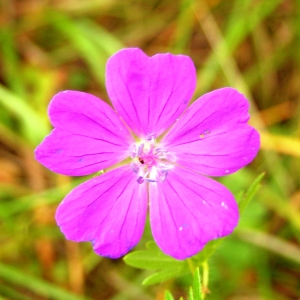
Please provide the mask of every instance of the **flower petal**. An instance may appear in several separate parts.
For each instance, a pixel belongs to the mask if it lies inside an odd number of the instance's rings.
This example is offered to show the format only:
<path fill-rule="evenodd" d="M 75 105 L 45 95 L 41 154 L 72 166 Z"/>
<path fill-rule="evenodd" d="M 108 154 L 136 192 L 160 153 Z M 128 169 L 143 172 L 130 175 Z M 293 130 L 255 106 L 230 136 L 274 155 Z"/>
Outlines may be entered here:
<path fill-rule="evenodd" d="M 190 58 L 184 55 L 158 54 L 152 57 L 145 55 L 140 49 L 134 48 L 120 50 L 108 60 L 106 72 L 106 84 L 107 90 L 114 107 L 133 131 L 140 137 L 144 137 L 150 134 L 160 135 L 175 121 L 186 108 L 189 101 L 194 91 L 196 83 L 196 74 L 194 65 Z"/>
<path fill-rule="evenodd" d="M 109 105 L 92 95 L 86 93 L 74 91 L 66 91 L 58 94 L 53 98 L 49 106 L 49 115 L 52 123 L 55 128 L 52 132 L 37 148 L 35 152 L 37 160 L 51 170 L 58 173 L 75 176 L 80 175 L 86 175 L 101 170 L 114 164 L 128 157 L 128 152 L 129 146 L 133 139 L 127 129 L 118 116 Z"/>
<path fill-rule="evenodd" d="M 95 252 L 100 255 L 112 258 L 117 258 L 125 254 L 137 244 L 142 235 L 146 219 L 147 203 L 147 196 L 145 184 L 137 184 L 135 175 L 128 165 L 111 171 L 100 176 L 94 178 L 80 185 L 68 194 L 59 206 L 56 213 L 56 220 L 67 239 L 78 242 L 83 241 L 91 241 Z"/>
<path fill-rule="evenodd" d="M 169 172 L 166 180 L 161 183 L 150 183 L 150 219 L 153 236 L 159 247 L 167 254 L 177 259 L 184 259 L 197 253 L 203 248 L 208 241 L 230 234 L 236 226 L 239 218 L 237 205 L 231 193 L 222 185 L 211 179 L 185 169 L 175 168 Z"/>
<path fill-rule="evenodd" d="M 220 176 L 232 173 L 243 167 L 252 161 L 258 152 L 260 144 L 258 132 L 247 124 L 249 117 L 248 111 L 249 104 L 245 97 L 234 89 L 230 88 L 223 88 L 204 95 L 195 102 L 191 106 L 171 129 L 161 142 L 165 149 L 169 149 L 177 156 L 177 163 L 188 167 L 203 174 L 214 176 Z"/>
<path fill-rule="evenodd" d="M 78 135 L 58 129 L 54 129 L 35 150 L 36 159 L 50 170 L 61 174 L 73 176 L 81 176 L 97 172 L 118 162 L 124 159 L 128 156 L 127 149 L 123 146 L 112 145 L 107 137 L 108 141 L 100 140 L 99 139 L 86 136 Z"/>
<path fill-rule="evenodd" d="M 123 145 L 133 140 L 129 132 L 113 109 L 106 103 L 100 99 L 90 94 L 77 91 L 71 91 L 67 91 L 61 92 L 54 96 L 49 105 L 49 116 L 52 124 L 55 128 L 81 135 L 87 136 L 100 139 L 104 136 L 108 136 L 111 143 L 119 144 Z"/>

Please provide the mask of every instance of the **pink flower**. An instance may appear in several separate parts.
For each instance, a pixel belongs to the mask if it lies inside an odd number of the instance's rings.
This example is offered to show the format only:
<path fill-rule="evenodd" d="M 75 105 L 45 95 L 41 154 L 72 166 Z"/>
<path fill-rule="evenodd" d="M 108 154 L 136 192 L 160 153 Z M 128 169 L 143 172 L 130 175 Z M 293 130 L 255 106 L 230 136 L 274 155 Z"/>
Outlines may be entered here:
<path fill-rule="evenodd" d="M 155 241 L 165 253 L 179 259 L 183 259 L 193 255 L 200 251 L 208 241 L 230 234 L 238 223 L 238 208 L 233 196 L 223 185 L 201 174 L 212 176 L 221 176 L 233 173 L 252 161 L 259 149 L 259 136 L 256 130 L 247 125 L 249 104 L 242 94 L 231 88 L 224 88 L 205 94 L 187 108 L 194 91 L 196 82 L 195 68 L 190 58 L 183 55 L 159 54 L 152 57 L 146 56 L 139 48 L 122 49 L 108 60 L 106 72 L 106 82 L 107 90 L 115 110 L 93 95 L 76 91 L 65 91 L 55 95 L 49 106 L 49 115 L 54 129 L 36 149 L 36 159 L 52 171 L 67 175 L 78 176 L 90 174 L 115 165 L 115 168 L 80 185 L 68 194 L 59 206 L 56 215 L 57 222 L 67 239 L 74 241 L 91 241 L 96 254 L 113 258 L 117 258 L 125 254 L 137 244 L 142 235 L 149 205 L 151 227 Z"/>

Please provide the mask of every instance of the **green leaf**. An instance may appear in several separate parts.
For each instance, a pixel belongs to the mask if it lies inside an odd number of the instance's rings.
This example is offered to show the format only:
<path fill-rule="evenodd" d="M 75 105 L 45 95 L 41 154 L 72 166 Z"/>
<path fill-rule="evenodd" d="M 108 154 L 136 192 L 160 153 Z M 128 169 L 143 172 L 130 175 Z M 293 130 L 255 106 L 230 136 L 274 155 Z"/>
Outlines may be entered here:
<path fill-rule="evenodd" d="M 148 250 L 144 250 L 132 252 L 124 257 L 124 261 L 129 265 L 138 268 L 149 270 L 167 269 L 169 268 L 174 269 L 183 268 L 186 266 L 186 262 L 181 260 L 177 260 L 165 254 L 158 248 L 154 242 L 148 242 L 147 245 Z"/>
<path fill-rule="evenodd" d="M 193 278 L 193 286 L 189 288 L 188 300 L 201 300 L 203 299 L 202 288 L 201 277 L 200 272 L 198 267 L 195 271 Z"/>
<path fill-rule="evenodd" d="M 140 251 L 136 251 L 126 255 L 124 259 L 127 264 L 134 267 L 149 270 L 153 270 L 171 268 L 175 269 L 176 268 L 181 268 L 185 266 L 187 262 L 183 261 L 177 260 L 169 256 L 168 256 L 161 252 L 157 252 L 152 250 L 142 250 Z"/>
<path fill-rule="evenodd" d="M 188 299 L 189 300 L 203 300 L 202 285 L 201 277 L 199 268 L 196 268 L 193 278 L 193 285 L 189 288 Z M 170 292 L 166 290 L 164 300 L 174 300 L 174 298 Z M 183 299 L 181 296 L 180 300 Z"/>
<path fill-rule="evenodd" d="M 203 298 L 202 289 L 202 285 L 200 272 L 199 268 L 197 268 L 194 275 L 193 281 L 193 285 L 192 289 L 193 293 L 193 299 L 190 300 L 202 300 Z"/>
<path fill-rule="evenodd" d="M 164 300 L 174 300 L 174 298 L 171 293 L 167 290 L 165 291 Z"/>
<path fill-rule="evenodd" d="M 219 246 L 220 244 L 223 240 L 222 238 L 218 238 L 220 239 L 213 240 L 206 244 L 206 246 L 197 254 L 190 258 L 195 266 L 199 266 L 204 262 L 208 260 L 210 256 L 214 253 Z"/>
<path fill-rule="evenodd" d="M 163 253 L 156 244 L 156 243 L 152 241 L 146 244 L 147 250 L 135 251 L 125 256 L 124 259 L 125 263 L 133 267 L 149 270 L 156 270 L 157 272 L 146 278 L 143 282 L 144 285 L 156 284 L 170 279 L 179 277 L 185 274 L 189 273 L 190 269 L 187 260 L 177 260 Z M 223 239 L 211 240 L 198 254 L 197 254 L 190 258 L 193 266 L 200 266 L 216 251 Z M 240 211 L 241 213 L 251 200 L 259 189 L 260 183 L 265 173 L 261 173 L 252 183 L 247 191 L 239 202 Z M 202 299 L 199 293 L 199 286 L 201 286 L 199 282 L 200 278 L 199 270 L 195 274 L 195 280 L 198 280 L 198 285 L 194 282 L 192 294 L 195 300 Z"/>
<path fill-rule="evenodd" d="M 171 279 L 175 278 L 180 277 L 188 273 L 190 271 L 187 269 L 164 269 L 147 277 L 142 283 L 144 285 L 150 285 L 160 283 L 165 281 Z"/>
<path fill-rule="evenodd" d="M 240 213 L 242 213 L 246 207 L 253 198 L 257 192 L 260 187 L 262 178 L 264 177 L 265 173 L 261 173 L 263 174 L 258 175 L 251 185 L 250 186 L 247 191 L 240 199 L 238 202 Z"/>
<path fill-rule="evenodd" d="M 162 251 L 160 249 L 154 241 L 150 241 L 146 243 L 146 246 L 148 250 L 156 251 L 158 252 Z"/>
<path fill-rule="evenodd" d="M 188 296 L 188 300 L 195 300 L 194 297 L 192 287 L 190 287 L 189 290 Z"/>
<path fill-rule="evenodd" d="M 174 278 L 181 276 L 189 272 L 189 270 L 187 262 L 183 260 L 177 260 L 165 254 L 158 248 L 154 241 L 147 243 L 147 250 L 136 251 L 129 254 L 124 257 L 125 263 L 133 267 L 149 270 L 155 270 L 159 271 L 155 273 L 146 278 L 143 282 L 144 285 L 148 285 L 157 283 Z"/>

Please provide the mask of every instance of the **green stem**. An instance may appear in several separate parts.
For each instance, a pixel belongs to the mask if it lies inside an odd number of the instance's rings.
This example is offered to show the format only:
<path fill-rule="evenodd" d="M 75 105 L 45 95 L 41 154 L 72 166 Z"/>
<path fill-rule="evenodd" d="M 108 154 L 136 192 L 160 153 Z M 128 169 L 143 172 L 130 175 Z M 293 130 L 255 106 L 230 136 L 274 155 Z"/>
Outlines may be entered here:
<path fill-rule="evenodd" d="M 192 259 L 191 258 L 187 258 L 187 262 L 190 270 L 192 274 L 193 276 L 194 274 L 196 269 Z"/>
<path fill-rule="evenodd" d="M 202 264 L 203 272 L 202 278 L 203 286 L 203 299 L 204 299 L 206 295 L 209 291 L 208 287 L 209 279 L 209 266 L 207 262 L 208 261 L 204 261 Z"/>

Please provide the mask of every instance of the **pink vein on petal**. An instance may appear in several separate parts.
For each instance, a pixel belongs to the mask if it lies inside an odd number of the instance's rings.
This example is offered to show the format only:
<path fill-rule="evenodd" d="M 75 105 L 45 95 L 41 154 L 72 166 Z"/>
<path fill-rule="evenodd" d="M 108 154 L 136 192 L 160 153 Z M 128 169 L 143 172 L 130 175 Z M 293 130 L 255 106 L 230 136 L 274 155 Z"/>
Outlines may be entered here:
<path fill-rule="evenodd" d="M 109 59 L 106 72 L 107 78 L 106 82 L 108 93 L 115 108 L 132 130 L 140 137 L 144 137 L 151 133 L 158 135 L 171 126 L 176 119 L 186 108 L 195 88 L 196 77 L 195 68 L 191 60 L 187 57 L 182 55 L 158 54 L 150 58 L 143 53 L 140 49 L 132 48 L 121 50 Z"/>
<path fill-rule="evenodd" d="M 201 250 L 208 241 L 223 236 L 227 235 L 234 229 L 237 224 L 238 218 L 238 209 L 233 197 L 229 191 L 223 186 L 217 182 L 196 173 L 184 169 L 176 168 L 169 171 L 169 174 L 166 180 L 160 184 L 150 184 L 150 218 L 151 226 L 154 238 L 161 249 L 167 254 L 178 259 L 184 259 L 195 254 Z"/>
<path fill-rule="evenodd" d="M 128 152 L 129 146 L 134 140 L 127 129 L 113 109 L 101 100 L 92 95 L 80 92 L 72 91 L 66 91 L 58 94 L 53 98 L 49 106 L 49 113 L 51 121 L 55 128 L 36 149 L 35 154 L 37 160 L 52 171 L 66 175 L 77 176 L 87 175 L 101 170 L 119 162 L 129 156 Z"/>
<path fill-rule="evenodd" d="M 141 236 L 145 225 L 147 206 L 147 194 L 145 189 L 145 185 L 136 183 L 135 176 L 130 167 L 126 166 L 114 170 L 92 179 L 74 189 L 65 199 L 60 205 L 56 214 L 56 220 L 62 231 L 68 239 L 76 241 L 92 241 L 94 249 L 99 255 L 117 258 L 128 252 L 139 240 Z"/>
<path fill-rule="evenodd" d="M 231 88 L 223 88 L 206 94 L 193 103 L 164 137 L 161 142 L 165 149 L 171 151 L 176 154 L 178 164 L 185 166 L 200 173 L 211 176 L 221 176 L 233 173 L 251 162 L 257 154 L 260 144 L 258 132 L 253 128 L 247 124 L 249 117 L 249 104 L 242 94 Z"/>

